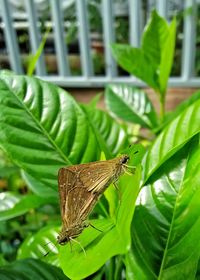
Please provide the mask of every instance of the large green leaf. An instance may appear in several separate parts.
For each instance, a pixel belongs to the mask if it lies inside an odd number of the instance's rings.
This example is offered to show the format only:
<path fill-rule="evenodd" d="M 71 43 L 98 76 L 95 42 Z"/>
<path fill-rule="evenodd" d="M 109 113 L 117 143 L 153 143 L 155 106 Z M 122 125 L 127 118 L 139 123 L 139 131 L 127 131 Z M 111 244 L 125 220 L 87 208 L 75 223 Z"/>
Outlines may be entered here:
<path fill-rule="evenodd" d="M 40 280 L 66 280 L 68 279 L 63 273 L 60 269 L 52 265 L 46 263 L 40 260 L 28 259 L 24 260 L 20 260 L 8 265 L 0 267 L 0 278 L 3 280 L 31 280 L 35 279 Z"/>
<path fill-rule="evenodd" d="M 99 156 L 99 147 L 94 134 L 91 129 L 84 112 L 82 110 L 72 97 L 68 95 L 65 91 L 52 84 L 37 79 L 24 76 L 11 75 L 1 74 L 0 79 L 0 144 L 16 164 L 23 169 L 33 177 L 47 186 L 57 192 L 57 173 L 59 168 L 64 165 L 75 163 L 86 162 L 96 160 Z"/>
<path fill-rule="evenodd" d="M 127 256 L 126 263 L 129 273 L 131 271 L 134 276 L 133 279 L 146 279 L 150 280 L 157 279 L 164 280 L 178 279 L 195 279 L 199 257 L 200 243 L 199 235 L 200 229 L 200 152 L 199 139 L 198 136 L 193 140 L 163 165 L 156 179 L 152 180 L 151 183 L 143 188 L 140 194 L 133 221 L 132 228 L 132 252 Z"/>
<path fill-rule="evenodd" d="M 109 85 L 106 89 L 106 97 L 105 101 L 108 109 L 116 116 L 126 121 L 137 123 L 144 127 L 148 128 L 152 128 L 157 126 L 157 116 L 153 106 L 146 93 L 143 91 L 130 86 L 124 85 Z"/>
<path fill-rule="evenodd" d="M 91 126 L 97 138 L 99 145 L 106 156 L 107 159 L 112 158 L 117 155 L 120 151 L 129 145 L 127 138 L 126 131 L 115 121 L 105 112 L 96 108 L 94 108 L 91 106 L 84 106 L 84 110 L 86 113 Z"/>
<path fill-rule="evenodd" d="M 166 21 L 158 15 L 156 11 L 153 11 L 150 20 L 145 29 L 143 34 L 142 43 L 141 49 L 132 47 L 128 45 L 113 44 L 112 48 L 113 54 L 118 63 L 127 71 L 132 74 L 139 78 L 145 82 L 150 86 L 155 89 L 156 92 L 160 92 L 162 98 L 164 97 L 166 90 L 168 78 L 170 73 L 173 59 L 175 38 L 176 23 L 175 18 L 169 26 Z"/>
<path fill-rule="evenodd" d="M 144 161 L 144 182 L 146 182 L 153 173 L 169 158 L 173 155 L 185 144 L 195 135 L 200 132 L 200 99 L 186 109 L 175 119 L 167 126 L 164 129 L 160 135 L 156 139 L 150 148 L 148 152 Z"/>
<path fill-rule="evenodd" d="M 30 210 L 30 209 L 34 209 L 48 203 L 55 203 L 56 201 L 49 198 L 43 198 L 39 197 L 36 195 L 29 194 L 25 196 L 24 196 L 9 192 L 3 192 L 5 193 L 0 193 L 0 221 L 8 220 L 9 219 L 20 216 L 20 215 L 24 214 Z"/>
<path fill-rule="evenodd" d="M 139 188 L 140 176 L 140 170 L 139 168 L 134 176 L 124 175 L 120 180 L 119 185 L 121 196 L 121 202 L 114 218 L 112 219 L 106 219 L 92 220 L 90 224 L 94 225 L 97 229 L 104 231 L 100 232 L 93 228 L 89 227 L 85 229 L 78 239 L 86 252 L 86 256 L 84 253 L 79 244 L 74 243 L 72 253 L 69 244 L 60 248 L 60 265 L 67 276 L 73 279 L 81 279 L 95 272 L 111 257 L 118 254 L 125 254 L 130 247 L 130 226 L 137 196 Z"/>

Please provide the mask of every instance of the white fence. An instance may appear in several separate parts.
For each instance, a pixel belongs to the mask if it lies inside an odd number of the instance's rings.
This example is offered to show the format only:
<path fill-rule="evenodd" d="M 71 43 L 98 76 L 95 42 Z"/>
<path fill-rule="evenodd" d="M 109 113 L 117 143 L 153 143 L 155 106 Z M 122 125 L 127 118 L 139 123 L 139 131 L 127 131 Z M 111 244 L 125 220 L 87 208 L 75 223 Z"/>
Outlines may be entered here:
<path fill-rule="evenodd" d="M 53 55 L 55 60 L 56 68 L 55 73 L 49 73 L 45 50 L 37 62 L 36 75 L 42 78 L 56 83 L 63 86 L 74 87 L 91 87 L 103 86 L 108 83 L 120 83 L 124 82 L 139 86 L 143 86 L 142 82 L 132 76 L 126 75 L 119 70 L 111 54 L 110 44 L 117 41 L 116 25 L 119 18 L 124 19 L 127 25 L 124 35 L 129 38 L 129 43 L 137 48 L 140 44 L 140 39 L 143 28 L 150 13 L 151 9 L 156 8 L 160 15 L 168 19 L 172 17 L 175 11 L 182 15 L 182 30 L 178 36 L 180 40 L 179 52 L 180 68 L 175 76 L 171 77 L 169 83 L 172 86 L 189 86 L 200 87 L 200 78 L 196 69 L 198 62 L 198 52 L 197 43 L 198 23 L 197 19 L 198 5 L 198 1 L 192 0 L 177 1 L 157 0 L 146 1 L 138 0 L 121 1 L 107 0 L 65 0 L 61 1 L 57 0 L 47 0 L 39 1 L 27 0 L 23 1 L 9 0 L 0 0 L 0 15 L 1 17 L 0 28 L 2 40 L 5 44 L 4 48 L 0 47 L 0 68 L 3 64 L 1 60 L 7 56 L 11 69 L 20 74 L 25 72 L 23 64 L 22 64 L 24 52 L 19 44 L 18 34 L 21 29 L 26 30 L 28 37 L 28 41 L 30 48 L 27 52 L 27 54 L 36 52 L 40 43 L 42 35 L 40 31 L 43 23 L 46 26 L 52 26 L 52 31 L 49 35 L 53 46 Z M 101 66 L 103 69 L 101 73 L 96 73 L 94 65 L 93 51 L 91 47 L 91 16 L 94 22 L 99 16 L 101 28 L 97 25 L 96 28 L 101 30 L 99 37 L 102 38 L 102 47 L 101 56 L 95 58 L 97 64 L 103 61 Z M 79 53 L 80 67 L 79 73 L 72 73 L 70 58 L 70 43 L 66 42 L 66 37 L 73 27 L 77 30 L 77 37 Z M 73 21 L 68 16 L 69 10 L 74 8 Z M 88 5 L 92 5 L 93 10 L 88 10 Z"/>

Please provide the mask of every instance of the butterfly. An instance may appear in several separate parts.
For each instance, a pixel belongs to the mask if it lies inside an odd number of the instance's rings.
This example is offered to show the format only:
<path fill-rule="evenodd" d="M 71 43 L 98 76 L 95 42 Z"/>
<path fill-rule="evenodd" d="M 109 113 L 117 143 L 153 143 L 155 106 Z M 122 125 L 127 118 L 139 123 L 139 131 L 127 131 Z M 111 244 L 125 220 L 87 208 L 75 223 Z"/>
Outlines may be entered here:
<path fill-rule="evenodd" d="M 60 203 L 62 222 L 62 228 L 57 240 L 59 244 L 63 245 L 80 235 L 84 228 L 88 227 L 88 222 L 85 221 L 94 207 L 101 195 L 112 182 L 116 182 L 120 175 L 124 173 L 128 167 L 126 164 L 129 159 L 129 155 L 123 155 L 121 156 L 110 160 L 93 162 L 69 166 L 60 169 L 58 175 L 58 180 Z"/>

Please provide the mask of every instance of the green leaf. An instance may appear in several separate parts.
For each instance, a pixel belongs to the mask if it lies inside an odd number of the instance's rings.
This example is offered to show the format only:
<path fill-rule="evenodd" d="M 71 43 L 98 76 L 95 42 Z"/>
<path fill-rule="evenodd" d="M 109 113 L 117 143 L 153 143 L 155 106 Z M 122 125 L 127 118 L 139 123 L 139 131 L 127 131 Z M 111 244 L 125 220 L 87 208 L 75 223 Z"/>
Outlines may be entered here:
<path fill-rule="evenodd" d="M 27 71 L 27 75 L 32 76 L 36 66 L 38 60 L 41 55 L 45 45 L 46 41 L 51 30 L 51 27 L 49 27 L 45 33 L 39 46 L 35 54 L 34 55 L 30 55 L 29 60 L 28 68 Z"/>
<path fill-rule="evenodd" d="M 174 279 L 195 279 L 199 258 L 200 242 L 199 236 L 200 228 L 200 157 L 199 136 L 198 136 L 164 164 L 160 170 L 159 176 L 141 190 L 138 200 L 138 204 L 136 208 L 132 226 L 132 252 L 133 258 L 129 259 L 132 269 L 133 279 L 161 279 L 169 280 Z M 147 277 L 140 277 L 144 274 Z M 137 272 L 140 271 L 141 275 Z"/>
<path fill-rule="evenodd" d="M 85 229 L 78 239 L 86 252 L 86 256 L 78 243 L 73 242 L 73 250 L 71 251 L 69 244 L 61 247 L 59 256 L 60 260 L 60 264 L 64 272 L 69 278 L 76 279 L 81 279 L 90 275 L 96 271 L 110 258 L 115 255 L 126 253 L 130 246 L 130 226 L 135 206 L 135 202 L 139 191 L 139 184 L 141 173 L 138 167 L 135 176 L 125 175 L 120 178 L 119 186 L 121 195 L 121 203 L 120 203 L 114 219 L 106 219 L 92 220 L 90 224 L 94 225 L 97 229 L 104 231 L 100 232 L 92 227 Z"/>
<path fill-rule="evenodd" d="M 139 78 L 143 81 L 145 82 L 157 92 L 159 91 L 158 76 L 157 71 L 156 73 L 157 68 L 156 65 L 152 64 L 152 63 L 146 53 L 142 53 L 141 49 L 134 48 L 128 45 L 123 44 L 112 44 L 111 49 L 112 49 L 112 53 L 115 59 L 121 67 L 131 74 Z"/>
<path fill-rule="evenodd" d="M 10 192 L 0 193 L 0 221 L 8 220 L 9 219 L 20 216 L 20 215 L 24 214 L 30 210 L 30 209 L 34 209 L 48 203 L 53 203 L 57 202 L 49 198 L 43 198 L 36 196 L 38 195 L 27 194 L 26 196 L 18 195 Z"/>
<path fill-rule="evenodd" d="M 197 91 L 188 98 L 179 104 L 172 112 L 168 112 L 165 116 L 165 117 L 163 124 L 155 131 L 159 131 L 161 130 L 172 121 L 178 116 L 186 109 L 191 105 L 200 99 L 200 91 Z"/>
<path fill-rule="evenodd" d="M 172 65 L 174 51 L 175 39 L 176 23 L 175 18 L 169 26 L 165 19 L 159 16 L 156 11 L 153 11 L 150 20 L 145 29 L 143 34 L 142 41 L 141 49 L 132 47 L 128 45 L 124 45 L 116 44 L 112 45 L 112 51 L 115 58 L 122 68 L 144 81 L 156 91 L 160 93 L 161 99 L 164 99 L 165 94 L 168 80 Z"/>
<path fill-rule="evenodd" d="M 157 126 L 157 116 L 153 106 L 151 102 L 145 92 L 130 86 L 124 85 L 109 85 L 106 89 L 106 98 L 105 100 L 107 108 L 116 116 L 126 121 L 137 123 L 144 127 L 148 128 L 152 128 Z"/>
<path fill-rule="evenodd" d="M 45 259 L 43 260 L 52 264 L 57 265 L 59 264 L 58 259 L 58 248 L 57 237 L 59 232 L 59 228 L 58 224 L 52 224 L 47 226 L 46 226 L 38 231 L 37 233 L 33 234 L 32 234 L 25 239 L 21 245 L 18 250 L 17 257 L 17 259 L 32 258 L 34 258 Z"/>
<path fill-rule="evenodd" d="M 143 168 L 144 174 L 144 184 L 149 178 L 162 164 L 179 150 L 195 135 L 200 132 L 200 100 L 199 100 L 191 105 L 166 127 L 153 143 L 148 152 L 144 161 L 144 170 Z"/>
<path fill-rule="evenodd" d="M 39 196 L 48 198 L 54 197 L 55 200 L 58 200 L 58 189 L 56 190 L 52 189 L 51 187 L 44 184 L 40 181 L 36 179 L 28 173 L 23 170 L 21 170 L 21 175 L 27 186 L 33 193 L 38 195 Z"/>
<path fill-rule="evenodd" d="M 126 133 L 124 129 L 104 111 L 86 106 L 84 106 L 84 110 L 88 117 L 88 119 L 96 137 L 99 144 L 99 145 L 106 156 L 107 159 L 113 158 L 115 156 L 119 153 L 121 149 L 123 149 L 128 146 L 128 142 Z"/>
<path fill-rule="evenodd" d="M 16 164 L 40 182 L 57 192 L 57 173 L 60 167 L 73 163 L 77 163 L 93 161 L 98 159 L 100 151 L 96 138 L 91 128 L 83 111 L 70 95 L 63 90 L 52 84 L 31 77 L 12 75 L 0 75 L 0 128 L 1 132 L 0 137 L 0 144 Z"/>
<path fill-rule="evenodd" d="M 175 45 L 176 33 L 176 19 L 174 18 L 169 26 L 169 28 L 166 27 L 168 33 L 166 37 L 166 39 L 161 37 L 163 39 L 161 42 L 161 58 L 159 70 L 160 70 L 159 77 L 159 85 L 160 91 L 162 96 L 165 96 L 167 87 L 168 79 L 169 78 L 173 62 L 174 56 Z"/>
<path fill-rule="evenodd" d="M 20 260 L 8 265 L 0 267 L 0 271 L 1 279 L 8 280 L 31 280 L 35 279 L 40 280 L 53 280 L 57 279 L 58 280 L 66 280 L 68 279 L 63 273 L 60 269 L 52 265 L 46 263 L 40 260 L 28 259 L 24 259 L 26 260 Z"/>

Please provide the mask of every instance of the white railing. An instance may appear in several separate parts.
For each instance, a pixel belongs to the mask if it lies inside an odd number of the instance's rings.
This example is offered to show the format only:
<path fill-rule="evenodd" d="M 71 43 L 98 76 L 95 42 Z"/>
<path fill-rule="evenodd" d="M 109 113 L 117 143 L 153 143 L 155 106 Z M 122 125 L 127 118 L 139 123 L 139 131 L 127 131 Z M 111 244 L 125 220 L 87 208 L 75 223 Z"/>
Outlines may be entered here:
<path fill-rule="evenodd" d="M 104 49 L 103 55 L 105 63 L 104 74 L 98 75 L 94 73 L 94 65 L 92 57 L 90 38 L 90 29 L 88 17 L 88 1 L 84 0 L 65 0 L 61 1 L 57 0 L 42 1 L 49 4 L 49 16 L 45 23 L 51 25 L 53 30 L 51 34 L 52 40 L 55 47 L 55 56 L 57 67 L 57 74 L 48 74 L 46 61 L 44 52 L 37 63 L 36 75 L 46 80 L 51 81 L 63 86 L 76 87 L 92 87 L 103 86 L 108 83 L 130 83 L 137 86 L 143 86 L 142 82 L 132 76 L 124 76 L 118 73 L 118 68 L 111 54 L 110 44 L 115 42 L 115 35 L 114 26 L 116 18 L 115 11 L 117 2 L 113 0 L 102 0 L 98 3 L 102 21 L 102 34 Z M 13 10 L 13 2 L 10 0 L 0 0 L 0 14 L 1 18 L 0 27 L 6 43 L 6 50 L 10 64 L 12 70 L 20 74 L 24 73 L 22 62 L 22 54 L 19 45 L 19 41 L 15 31 L 21 28 L 27 29 L 30 37 L 30 52 L 35 53 L 40 43 L 42 37 L 40 31 L 41 19 L 43 11 L 38 12 L 37 1 L 30 0 L 20 1 L 25 4 L 20 13 L 18 9 Z M 160 15 L 168 19 L 172 14 L 172 7 L 174 3 L 180 10 L 186 10 L 191 7 L 193 12 L 186 13 L 183 17 L 183 25 L 181 54 L 181 64 L 180 75 L 170 78 L 169 86 L 192 86 L 196 87 L 200 86 L 200 77 L 195 77 L 196 37 L 196 14 L 198 1 L 193 0 L 175 1 L 159 0 L 156 1 L 148 0 L 145 10 L 145 14 L 149 15 L 152 8 L 156 8 Z M 67 14 L 67 8 L 62 8 L 70 4 L 75 4 L 77 22 L 80 56 L 81 74 L 76 75 L 72 75 L 70 67 L 69 58 L 70 54 L 65 39 L 67 27 L 70 23 L 65 19 Z M 118 1 L 125 9 L 125 13 L 129 23 L 129 43 L 137 48 L 140 44 L 140 40 L 142 31 L 145 24 L 144 15 L 144 7 L 142 7 L 143 0 Z M 0 67 L 2 68 L 1 58 L 4 54 L 0 54 Z"/>

